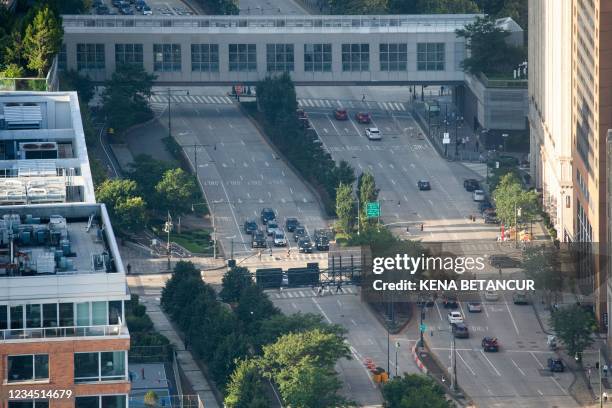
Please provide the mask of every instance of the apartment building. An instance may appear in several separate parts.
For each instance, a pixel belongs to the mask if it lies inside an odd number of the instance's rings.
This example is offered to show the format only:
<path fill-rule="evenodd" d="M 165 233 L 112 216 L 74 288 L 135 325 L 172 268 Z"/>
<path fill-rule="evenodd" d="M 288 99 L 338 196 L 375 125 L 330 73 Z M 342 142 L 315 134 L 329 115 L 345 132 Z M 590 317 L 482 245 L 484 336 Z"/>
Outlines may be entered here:
<path fill-rule="evenodd" d="M 0 94 L 0 408 L 126 408 L 130 386 L 127 363 L 130 338 L 125 321 L 124 303 L 129 297 L 125 274 L 110 220 L 104 205 L 96 203 L 77 97 L 75 92 L 12 92 Z"/>

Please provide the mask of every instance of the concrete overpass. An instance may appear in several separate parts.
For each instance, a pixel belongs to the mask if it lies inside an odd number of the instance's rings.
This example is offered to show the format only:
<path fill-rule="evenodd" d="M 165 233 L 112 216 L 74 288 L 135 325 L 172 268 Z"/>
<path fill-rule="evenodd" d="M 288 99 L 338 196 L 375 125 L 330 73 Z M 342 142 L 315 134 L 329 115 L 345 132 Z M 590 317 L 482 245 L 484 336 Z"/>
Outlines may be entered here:
<path fill-rule="evenodd" d="M 160 84 L 216 85 L 221 84 L 252 83 L 278 72 L 288 71 L 298 85 L 362 84 L 464 84 L 465 76 L 460 65 L 466 55 L 465 40 L 456 36 L 455 31 L 474 21 L 477 15 L 330 16 L 170 16 L 127 16 L 63 15 L 64 41 L 59 60 L 60 68 L 77 70 L 88 75 L 95 81 L 102 81 L 110 78 L 117 65 L 124 62 L 143 65 L 147 71 L 155 74 Z"/>

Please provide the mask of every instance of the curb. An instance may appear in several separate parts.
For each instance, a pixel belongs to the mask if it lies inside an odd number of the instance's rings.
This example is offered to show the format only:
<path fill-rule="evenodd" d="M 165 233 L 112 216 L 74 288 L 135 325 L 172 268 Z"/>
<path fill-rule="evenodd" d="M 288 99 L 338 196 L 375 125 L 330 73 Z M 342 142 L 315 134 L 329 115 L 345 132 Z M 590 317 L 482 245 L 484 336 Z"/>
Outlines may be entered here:
<path fill-rule="evenodd" d="M 428 370 L 420 359 L 416 350 L 418 342 L 417 341 L 412 348 L 412 355 L 415 362 L 417 366 L 421 372 L 426 375 L 428 374 Z"/>

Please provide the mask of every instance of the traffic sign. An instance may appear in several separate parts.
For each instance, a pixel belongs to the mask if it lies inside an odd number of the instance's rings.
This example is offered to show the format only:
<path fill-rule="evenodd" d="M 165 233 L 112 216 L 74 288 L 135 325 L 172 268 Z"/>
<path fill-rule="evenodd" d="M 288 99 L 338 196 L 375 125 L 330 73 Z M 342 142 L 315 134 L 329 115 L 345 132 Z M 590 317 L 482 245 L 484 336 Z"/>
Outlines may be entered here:
<path fill-rule="evenodd" d="M 366 206 L 366 214 L 368 218 L 372 218 L 381 216 L 380 215 L 380 206 L 379 202 L 368 202 Z"/>
<path fill-rule="evenodd" d="M 447 132 L 446 131 L 443 135 L 443 144 L 450 144 L 450 134 Z"/>
<path fill-rule="evenodd" d="M 425 332 L 427 329 L 427 325 L 425 323 L 421 323 L 419 327 L 421 332 Z"/>

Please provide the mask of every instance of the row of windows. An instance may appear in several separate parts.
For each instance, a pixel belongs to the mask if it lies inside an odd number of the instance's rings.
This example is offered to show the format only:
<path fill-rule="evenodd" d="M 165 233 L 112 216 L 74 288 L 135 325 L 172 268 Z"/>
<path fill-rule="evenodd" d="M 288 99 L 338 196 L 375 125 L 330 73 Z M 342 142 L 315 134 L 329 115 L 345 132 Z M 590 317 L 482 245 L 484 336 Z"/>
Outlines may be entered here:
<path fill-rule="evenodd" d="M 379 43 L 379 61 L 381 71 L 408 71 L 408 48 L 406 43 Z M 266 56 L 267 72 L 294 72 L 295 54 L 294 44 L 266 44 Z M 359 44 L 342 44 L 341 51 L 342 71 L 347 72 L 361 72 L 370 70 L 370 45 L 366 43 Z M 229 72 L 257 72 L 257 61 L 256 44 L 229 44 L 228 53 Z M 304 44 L 304 72 L 332 72 L 332 44 L 326 44 Z M 445 43 L 417 43 L 417 71 L 443 71 L 445 67 Z M 191 69 L 195 72 L 219 72 L 219 44 L 191 44 Z M 181 44 L 153 44 L 154 72 L 181 72 Z M 104 44 L 77 44 L 77 70 L 105 69 Z M 134 64 L 143 65 L 143 44 L 115 44 L 115 59 L 117 64 Z M 60 51 L 59 62 L 60 68 L 66 69 L 66 53 L 64 45 Z"/>
<path fill-rule="evenodd" d="M 126 402 L 127 398 L 126 395 L 99 395 L 97 396 L 84 396 L 75 398 L 75 408 L 124 408 L 127 406 Z M 8 400 L 8 408 L 49 408 L 49 401 L 46 399 L 40 399 L 36 400 Z"/>
<path fill-rule="evenodd" d="M 42 328 L 107 325 L 119 324 L 119 320 L 123 318 L 123 301 L 98 301 L 96 302 L 66 303 L 32 304 L 7 306 L 0 304 L 0 330 L 17 330 L 27 328 Z"/>

